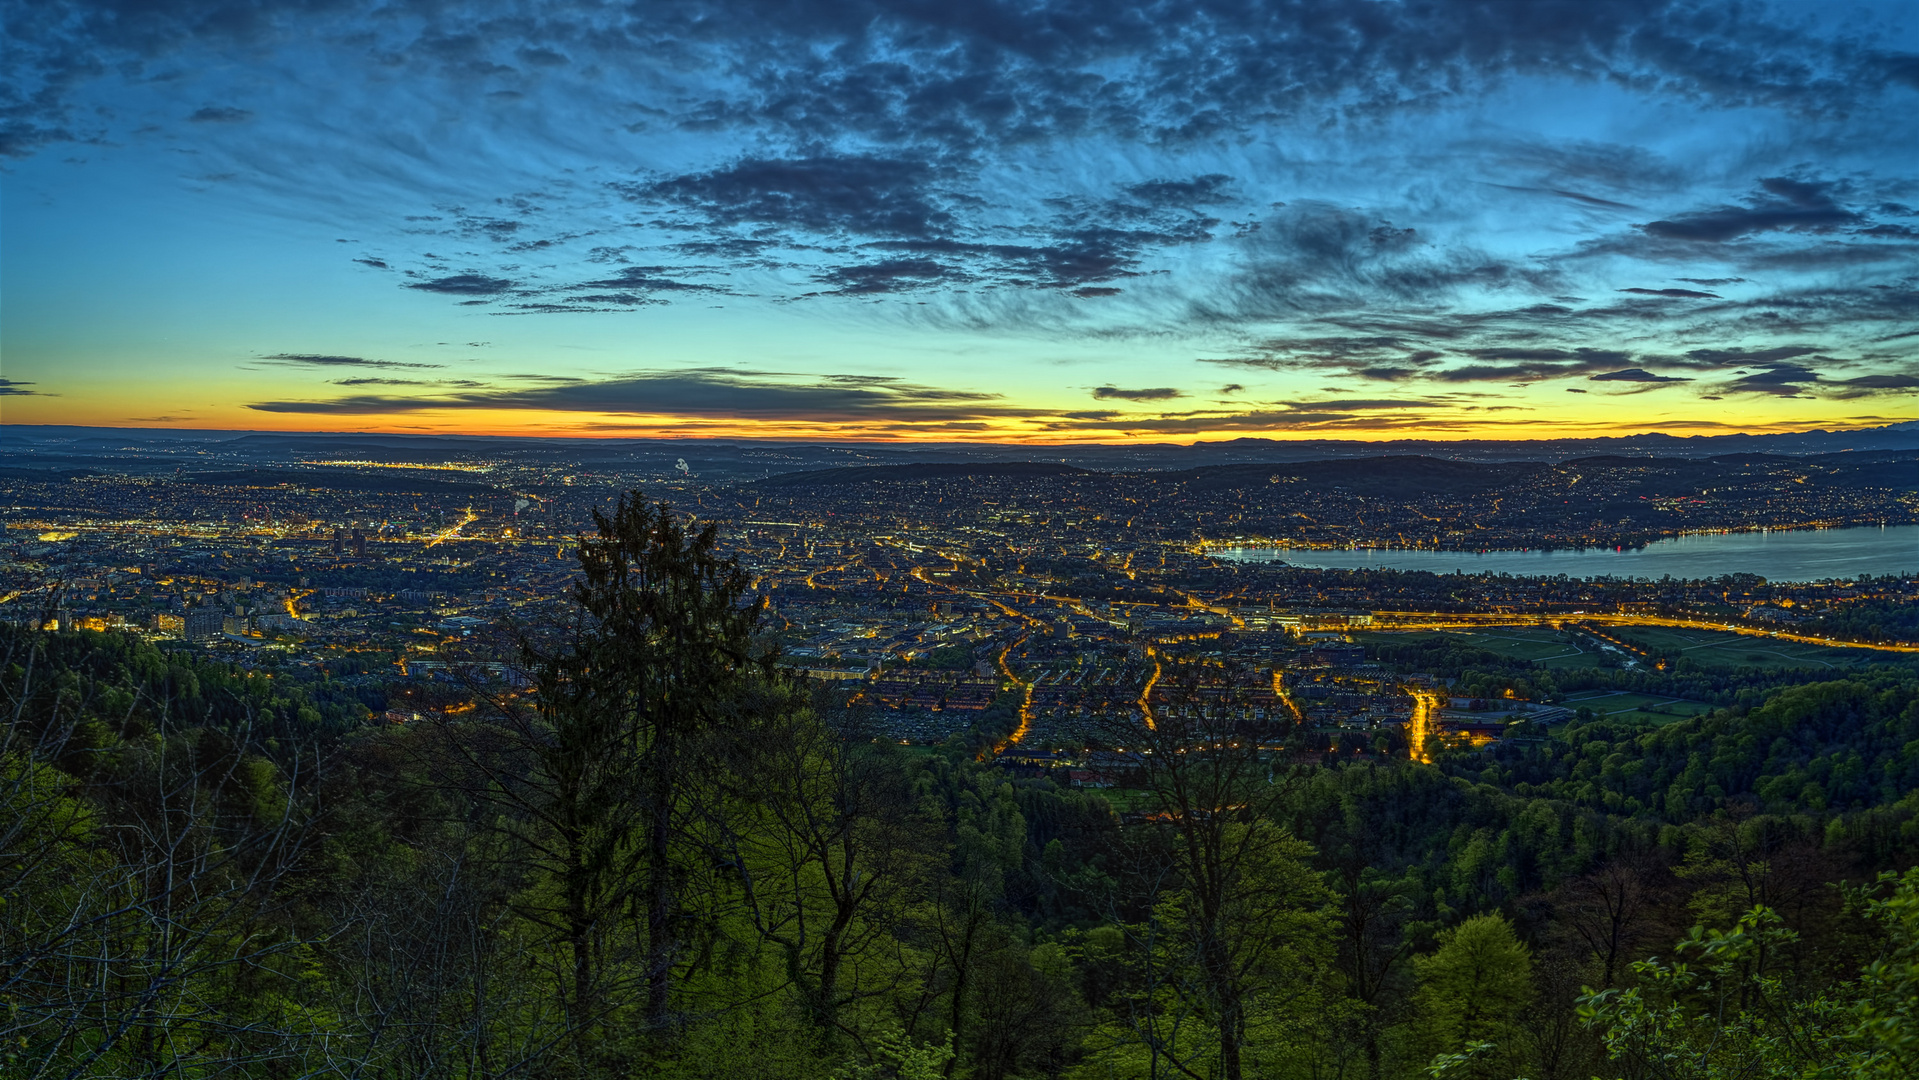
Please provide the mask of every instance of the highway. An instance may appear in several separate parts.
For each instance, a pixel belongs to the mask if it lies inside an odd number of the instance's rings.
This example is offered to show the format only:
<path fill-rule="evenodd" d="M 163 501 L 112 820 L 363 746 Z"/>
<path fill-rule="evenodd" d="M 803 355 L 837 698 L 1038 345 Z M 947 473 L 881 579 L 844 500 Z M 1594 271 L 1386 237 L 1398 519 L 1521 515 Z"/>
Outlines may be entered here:
<path fill-rule="evenodd" d="M 1004 677 L 1019 687 L 1022 695 L 1018 716 L 1018 724 L 1015 730 L 1005 739 L 993 748 L 992 754 L 997 755 L 1023 740 L 1030 728 L 1031 705 L 1034 689 L 1033 683 L 1018 676 L 1006 659 L 1013 646 L 1001 648 L 995 659 Z M 1023 637 L 1013 644 L 1018 645 L 1025 641 Z"/>
<path fill-rule="evenodd" d="M 470 507 L 465 510 L 465 515 L 461 521 L 435 535 L 424 547 L 428 549 L 457 536 L 461 529 L 479 518 Z"/>
<path fill-rule="evenodd" d="M 1407 728 L 1411 759 L 1428 764 L 1432 759 L 1428 740 L 1434 737 L 1435 724 L 1442 700 L 1437 692 L 1423 690 L 1408 690 L 1415 701 L 1415 708 Z"/>
<path fill-rule="evenodd" d="M 1150 730 L 1156 730 L 1156 723 L 1150 705 L 1150 696 L 1162 673 L 1162 666 L 1156 649 L 1148 646 L 1147 651 L 1154 661 L 1154 668 L 1143 688 L 1138 700 L 1145 726 Z"/>
<path fill-rule="evenodd" d="M 301 619 L 297 606 L 299 601 L 320 590 L 307 588 L 289 590 L 289 594 L 284 602 L 288 616 L 295 619 Z"/>
<path fill-rule="evenodd" d="M 1862 641 L 1801 634 L 1780 630 L 1771 630 L 1701 619 L 1629 613 L 1562 613 L 1556 614 L 1404 612 L 1379 611 L 1374 613 L 1371 629 L 1395 631 L 1465 629 L 1494 626 L 1548 626 L 1556 629 L 1567 623 L 1586 623 L 1617 626 L 1656 626 L 1722 632 L 1814 645 L 1919 654 L 1919 643 Z"/>
<path fill-rule="evenodd" d="M 1272 675 L 1272 685 L 1274 693 L 1279 700 L 1290 712 L 1295 722 L 1303 724 L 1305 720 L 1305 716 L 1290 694 L 1285 684 L 1284 677 L 1284 670 L 1280 668 L 1275 668 Z"/>

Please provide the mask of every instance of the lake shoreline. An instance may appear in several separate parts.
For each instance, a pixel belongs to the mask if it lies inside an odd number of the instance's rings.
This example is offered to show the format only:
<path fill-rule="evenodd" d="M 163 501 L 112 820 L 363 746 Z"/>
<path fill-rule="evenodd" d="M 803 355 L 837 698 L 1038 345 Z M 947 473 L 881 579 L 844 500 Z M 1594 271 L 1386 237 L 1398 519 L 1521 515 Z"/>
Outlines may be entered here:
<path fill-rule="evenodd" d="M 1696 537 L 1770 535 L 1793 533 L 1875 530 L 1919 527 L 1919 522 L 1883 522 L 1836 525 L 1811 525 L 1725 529 L 1680 530 L 1625 544 L 1498 546 L 1484 547 L 1422 546 L 1416 547 L 1366 544 L 1322 545 L 1263 539 L 1224 541 L 1201 541 L 1198 546 L 1200 554 L 1210 554 L 1214 549 L 1237 550 L 1257 550 L 1277 548 L 1300 551 L 1376 552 L 1416 552 L 1449 554 L 1625 552 L 1639 551 L 1665 542 Z"/>
<path fill-rule="evenodd" d="M 1441 573 L 1500 573 L 1521 577 L 1553 577 L 1708 580 L 1744 573 L 1775 581 L 1849 580 L 1865 576 L 1905 575 L 1919 569 L 1919 525 L 1885 525 L 1743 530 L 1706 530 L 1677 534 L 1638 546 L 1597 547 L 1452 549 L 1396 547 L 1310 547 L 1272 543 L 1210 544 L 1202 550 L 1209 557 L 1240 564 L 1279 564 L 1307 569 L 1387 569 Z"/>

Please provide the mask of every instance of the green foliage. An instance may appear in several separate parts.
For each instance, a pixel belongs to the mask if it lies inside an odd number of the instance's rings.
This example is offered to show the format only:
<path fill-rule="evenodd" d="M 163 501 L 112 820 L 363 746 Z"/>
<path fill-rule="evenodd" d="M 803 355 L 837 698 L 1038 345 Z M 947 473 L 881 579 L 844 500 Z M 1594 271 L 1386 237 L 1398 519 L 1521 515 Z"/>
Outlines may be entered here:
<path fill-rule="evenodd" d="M 237 680 L 192 680 L 235 692 L 208 711 L 220 726 L 178 727 L 172 690 L 195 674 L 168 669 L 140 649 L 107 649 L 77 656 L 71 638 L 18 634 L 6 638 L 2 687 L 10 723 L 0 737 L 0 1045 L 11 1055 L 7 1075 L 72 1077 L 210 1075 L 222 1071 L 302 1067 L 319 1050 L 328 1012 L 309 992 L 314 986 L 313 938 L 285 917 L 301 891 L 298 872 L 314 809 L 300 771 L 313 740 L 291 746 L 292 731 L 275 723 L 261 702 L 298 704 L 299 694 L 256 689 Z M 266 746 L 256 731 L 287 732 L 277 747 Z"/>
<path fill-rule="evenodd" d="M 1910 870 L 1902 877 L 1885 876 L 1880 883 L 1892 887 L 1889 898 L 1860 893 L 1869 918 L 1884 935 L 1881 950 L 1854 979 L 1812 994 L 1796 987 L 1779 966 L 1779 956 L 1799 938 L 1772 909 L 1756 906 L 1725 932 L 1696 927 L 1675 946 L 1673 962 L 1651 959 L 1633 964 L 1641 985 L 1621 990 L 1585 991 L 1576 1005 L 1583 1024 L 1600 1031 L 1609 1057 L 1627 1078 L 1722 1080 L 1749 1078 L 1818 1080 L 1912 1077 L 1919 1067 L 1919 870 Z"/>
<path fill-rule="evenodd" d="M 1620 1063 L 1627 1076 L 1713 1079 L 1737 1077 L 1797 1077 L 1806 1075 L 1824 1058 L 1838 1011 L 1825 1001 L 1802 1002 L 1789 999 L 1781 980 L 1765 971 L 1764 953 L 1794 940 L 1773 911 L 1755 907 L 1730 931 L 1695 929 L 1674 947 L 1677 957 L 1693 956 L 1694 962 L 1647 960 L 1632 965 L 1643 985 L 1625 990 L 1605 990 L 1583 996 L 1578 1004 L 1582 1023 L 1602 1030 L 1609 1058 Z"/>
<path fill-rule="evenodd" d="M 1869 599 L 1851 603 L 1838 610 L 1821 614 L 1804 627 L 1807 632 L 1854 640 L 1909 641 L 1919 638 L 1919 609 L 1912 604 L 1889 599 Z"/>
<path fill-rule="evenodd" d="M 888 1031 L 875 1035 L 873 1055 L 877 1060 L 870 1063 L 849 1062 L 832 1080 L 942 1080 L 955 1055 L 949 1046 L 917 1046 L 904 1033 Z"/>
<path fill-rule="evenodd" d="M 1416 999 L 1422 1038 L 1438 1054 L 1472 1053 L 1448 1074 L 1476 1076 L 1514 1067 L 1524 1058 L 1517 1045 L 1524 1039 L 1515 1021 L 1534 996 L 1531 953 L 1516 937 L 1509 922 L 1495 913 L 1472 917 L 1439 933 L 1437 950 L 1414 961 L 1417 983 Z"/>
<path fill-rule="evenodd" d="M 1674 1077 L 1913 1077 L 1919 1056 L 1919 684 L 1897 669 L 1817 682 L 1773 673 L 1543 669 L 1443 639 L 1388 643 L 1393 657 L 1485 693 L 1565 694 L 1572 685 L 1687 696 L 1726 707 L 1656 729 L 1587 718 L 1549 737 L 1448 754 L 1434 767 L 1397 759 L 1312 767 L 1170 717 L 1125 744 L 1155 749 L 1119 791 L 1084 790 L 996 769 L 984 737 L 903 751 L 770 662 L 745 584 L 706 531 L 630 499 L 580 544 L 585 573 L 565 623 L 525 629 L 526 689 L 497 682 L 420 693 L 420 723 L 368 725 L 376 687 L 208 664 L 120 636 L 0 630 L 0 1075 L 77 1077 L 776 1078 L 783 1080 L 1159 1080 Z M 1698 922 L 1669 956 L 1629 963 Z"/>
<path fill-rule="evenodd" d="M 1851 1017 L 1854 1024 L 1847 1038 L 1853 1049 L 1853 1076 L 1878 1080 L 1919 1076 L 1919 868 L 1910 868 L 1901 876 L 1883 875 L 1879 884 L 1891 887 L 1890 897 L 1866 897 L 1870 916 L 1885 934 L 1884 950 L 1861 971 Z"/>
<path fill-rule="evenodd" d="M 1919 683 L 1891 674 L 1786 687 L 1749 712 L 1727 711 L 1677 721 L 1651 731 L 1602 721 L 1573 728 L 1561 743 L 1503 749 L 1478 761 L 1498 764 L 1502 780 L 1521 791 L 1631 815 L 1655 816 L 1676 824 L 1744 802 L 1775 813 L 1865 808 L 1891 802 L 1919 786 Z"/>

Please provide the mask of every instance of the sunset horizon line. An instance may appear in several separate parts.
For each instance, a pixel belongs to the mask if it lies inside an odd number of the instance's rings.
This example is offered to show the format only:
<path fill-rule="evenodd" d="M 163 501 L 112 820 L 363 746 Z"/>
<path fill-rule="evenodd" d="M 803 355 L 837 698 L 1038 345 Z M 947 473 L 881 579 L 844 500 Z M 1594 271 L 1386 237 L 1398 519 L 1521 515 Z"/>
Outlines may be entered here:
<path fill-rule="evenodd" d="M 1124 438 L 1047 441 L 1042 439 L 935 437 L 842 434 L 734 434 L 722 432 L 661 432 L 653 434 L 620 434 L 586 431 L 427 430 L 373 427 L 337 428 L 196 427 L 166 424 L 22 424 L 0 420 L 0 430 L 169 432 L 184 435 L 254 435 L 336 437 L 359 436 L 621 442 L 687 442 L 718 441 L 821 445 L 840 444 L 902 446 L 1034 449 L 1221 446 L 1237 443 L 1337 443 L 1386 447 L 1414 443 L 1497 443 L 1542 444 L 1572 441 L 1626 440 L 1651 437 L 1687 440 L 1740 436 L 1844 435 L 1888 431 L 1919 423 L 1919 418 L 1874 418 L 1855 424 L 1709 426 L 1709 422 L 1627 429 L 1622 427 L 1608 434 L 1569 433 L 1549 435 L 1497 437 L 1480 434 L 1449 436 L 1445 432 L 1407 433 L 1391 438 L 1368 438 L 1334 432 L 1288 434 L 1250 432 L 1189 440 Z"/>

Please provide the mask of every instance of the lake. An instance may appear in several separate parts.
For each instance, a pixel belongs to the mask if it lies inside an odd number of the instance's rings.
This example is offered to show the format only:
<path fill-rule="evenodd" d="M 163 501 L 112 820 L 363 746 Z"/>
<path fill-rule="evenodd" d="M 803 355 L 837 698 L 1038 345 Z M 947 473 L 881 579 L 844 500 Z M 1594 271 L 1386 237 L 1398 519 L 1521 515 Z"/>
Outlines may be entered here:
<path fill-rule="evenodd" d="M 1805 581 L 1919 571 L 1919 525 L 1814 530 L 1692 534 L 1654 542 L 1640 549 L 1514 550 L 1467 552 L 1408 549 L 1313 549 L 1264 546 L 1210 549 L 1213 556 L 1237 562 L 1279 562 L 1311 568 L 1364 568 L 1548 576 L 1592 577 L 1705 579 L 1732 573 L 1752 573 L 1772 581 Z"/>

